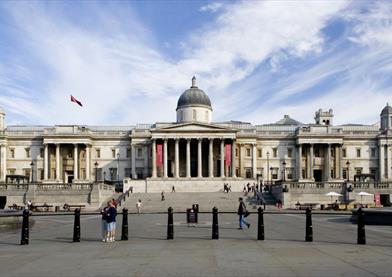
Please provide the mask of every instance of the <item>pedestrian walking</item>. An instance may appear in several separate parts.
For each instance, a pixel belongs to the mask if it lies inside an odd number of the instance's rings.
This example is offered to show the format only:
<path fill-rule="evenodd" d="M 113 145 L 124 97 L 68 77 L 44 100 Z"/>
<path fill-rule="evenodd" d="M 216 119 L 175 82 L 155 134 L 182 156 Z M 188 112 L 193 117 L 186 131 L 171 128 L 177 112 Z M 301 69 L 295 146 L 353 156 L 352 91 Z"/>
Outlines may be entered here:
<path fill-rule="evenodd" d="M 161 194 L 161 201 L 165 201 L 164 191 L 162 191 Z"/>
<path fill-rule="evenodd" d="M 175 186 L 173 184 L 172 188 L 172 192 L 175 192 Z"/>
<path fill-rule="evenodd" d="M 142 212 L 143 203 L 142 203 L 141 199 L 139 199 L 136 204 L 137 213 L 140 215 Z"/>
<path fill-rule="evenodd" d="M 240 197 L 239 200 L 239 205 L 237 214 L 239 215 L 239 228 L 237 228 L 241 230 L 243 229 L 243 225 L 246 225 L 249 229 L 251 224 L 244 220 L 246 216 L 250 214 L 249 213 L 246 208 L 245 204 L 242 197 Z"/>

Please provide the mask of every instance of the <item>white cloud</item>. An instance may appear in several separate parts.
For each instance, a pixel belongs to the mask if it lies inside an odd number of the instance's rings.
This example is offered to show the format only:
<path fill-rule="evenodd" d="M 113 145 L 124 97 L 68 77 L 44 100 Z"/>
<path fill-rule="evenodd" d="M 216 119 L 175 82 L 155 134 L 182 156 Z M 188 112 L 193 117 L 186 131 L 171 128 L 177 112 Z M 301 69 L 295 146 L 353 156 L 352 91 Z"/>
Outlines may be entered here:
<path fill-rule="evenodd" d="M 199 11 L 204 12 L 213 12 L 213 13 L 218 11 L 219 10 L 223 7 L 223 4 L 218 2 L 213 2 L 215 3 L 211 3 L 201 6 L 199 10 Z"/>

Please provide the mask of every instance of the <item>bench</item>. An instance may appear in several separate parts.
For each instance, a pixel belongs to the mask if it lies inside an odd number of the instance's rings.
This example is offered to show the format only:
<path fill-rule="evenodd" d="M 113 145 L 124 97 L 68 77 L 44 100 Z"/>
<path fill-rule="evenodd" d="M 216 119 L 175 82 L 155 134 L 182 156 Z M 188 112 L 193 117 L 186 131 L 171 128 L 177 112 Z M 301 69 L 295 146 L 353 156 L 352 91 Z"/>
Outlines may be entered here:
<path fill-rule="evenodd" d="M 76 204 L 69 205 L 71 204 L 64 204 L 63 208 L 65 212 L 66 211 L 71 211 L 72 208 L 74 210 L 78 208 L 80 209 L 85 208 L 85 205 L 84 204 L 74 205 Z"/>
<path fill-rule="evenodd" d="M 13 205 L 7 206 L 11 209 L 20 210 L 24 210 L 25 208 L 25 206 L 20 206 L 15 204 Z"/>
<path fill-rule="evenodd" d="M 316 208 L 317 205 L 319 205 L 319 203 L 305 203 L 301 204 L 298 205 L 297 203 L 296 206 L 297 206 L 299 210 L 306 210 L 308 208 L 312 209 Z"/>
<path fill-rule="evenodd" d="M 44 211 L 49 211 L 49 208 L 53 208 L 53 205 L 50 205 L 46 204 L 40 205 L 32 204 L 31 206 L 31 210 L 34 211 L 38 211 L 39 208 L 43 208 Z"/>

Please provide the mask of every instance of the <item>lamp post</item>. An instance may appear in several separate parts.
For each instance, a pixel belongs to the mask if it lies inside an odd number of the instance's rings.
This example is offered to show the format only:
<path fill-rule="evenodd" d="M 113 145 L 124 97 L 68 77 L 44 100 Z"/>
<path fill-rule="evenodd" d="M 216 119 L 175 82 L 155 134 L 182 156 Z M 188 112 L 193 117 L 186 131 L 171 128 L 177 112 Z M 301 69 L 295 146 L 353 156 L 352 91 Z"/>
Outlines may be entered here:
<path fill-rule="evenodd" d="M 113 181 L 113 168 L 110 168 L 110 171 L 111 181 Z"/>
<path fill-rule="evenodd" d="M 117 153 L 117 182 L 119 182 L 119 167 L 120 157 L 120 153 Z"/>
<path fill-rule="evenodd" d="M 267 185 L 269 182 L 270 171 L 269 166 L 269 155 L 271 154 L 267 151 L 266 155 L 267 153 L 267 172 L 268 170 L 267 175 Z"/>
<path fill-rule="evenodd" d="M 31 183 L 34 182 L 33 176 L 34 178 L 33 173 L 34 165 L 33 160 L 30 164 L 31 168 Z"/>
<path fill-rule="evenodd" d="M 106 171 L 103 172 L 104 178 L 104 184 L 106 180 Z"/>
<path fill-rule="evenodd" d="M 95 168 L 95 182 L 99 181 L 98 180 L 98 172 L 97 171 L 98 167 L 98 163 L 97 160 L 94 164 Z"/>
<path fill-rule="evenodd" d="M 349 165 L 350 167 L 350 162 L 348 161 L 346 162 L 347 168 L 347 179 L 346 177 L 347 181 L 348 183 L 349 181 L 349 172 L 350 168 Z"/>
<path fill-rule="evenodd" d="M 284 160 L 282 163 L 283 168 L 282 169 L 283 176 L 282 177 L 282 181 L 285 182 L 285 175 L 286 163 Z"/>

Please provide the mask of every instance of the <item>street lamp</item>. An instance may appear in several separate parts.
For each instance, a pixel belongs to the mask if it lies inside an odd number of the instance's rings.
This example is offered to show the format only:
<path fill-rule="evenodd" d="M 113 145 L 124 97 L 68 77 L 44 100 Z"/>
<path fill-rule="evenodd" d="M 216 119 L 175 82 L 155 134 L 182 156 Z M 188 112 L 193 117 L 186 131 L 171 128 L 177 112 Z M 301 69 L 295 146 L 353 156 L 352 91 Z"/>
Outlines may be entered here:
<path fill-rule="evenodd" d="M 113 175 L 114 171 L 113 173 L 113 168 L 110 168 L 110 171 L 111 181 L 113 181 Z"/>
<path fill-rule="evenodd" d="M 349 182 L 349 171 L 350 167 L 349 169 L 350 163 L 349 161 L 346 162 L 347 168 L 347 182 Z"/>
<path fill-rule="evenodd" d="M 269 182 L 270 171 L 269 166 L 269 155 L 271 154 L 267 151 L 266 155 L 267 153 L 267 172 L 268 170 L 267 179 L 267 185 Z"/>
<path fill-rule="evenodd" d="M 34 182 L 33 175 L 34 164 L 33 161 L 30 163 L 31 169 L 31 182 Z"/>
<path fill-rule="evenodd" d="M 98 163 L 97 160 L 94 164 L 95 168 L 95 182 L 99 181 L 98 180 L 98 170 L 97 172 L 98 167 Z"/>
<path fill-rule="evenodd" d="M 120 153 L 117 153 L 117 183 L 119 180 L 119 165 L 120 157 Z"/>
<path fill-rule="evenodd" d="M 283 176 L 282 179 L 284 183 L 285 181 L 285 176 L 286 162 L 284 161 L 282 163 L 283 169 L 282 170 Z"/>
<path fill-rule="evenodd" d="M 106 171 L 103 172 L 104 178 L 104 185 L 106 181 Z"/>

